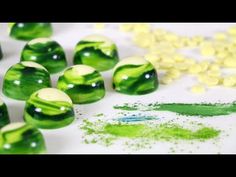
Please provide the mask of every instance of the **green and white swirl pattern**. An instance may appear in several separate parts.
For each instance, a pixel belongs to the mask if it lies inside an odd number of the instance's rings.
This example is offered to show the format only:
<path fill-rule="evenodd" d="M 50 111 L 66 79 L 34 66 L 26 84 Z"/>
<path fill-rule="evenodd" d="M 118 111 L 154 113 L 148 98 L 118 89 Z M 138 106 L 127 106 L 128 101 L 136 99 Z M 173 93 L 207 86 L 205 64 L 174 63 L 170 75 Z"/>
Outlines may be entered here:
<path fill-rule="evenodd" d="M 67 67 L 67 62 L 64 50 L 60 45 L 59 43 L 48 38 L 37 38 L 27 43 L 22 51 L 21 56 L 21 61 L 33 61 L 38 63 L 42 65 L 51 73 L 57 73 L 63 70 Z"/>
<path fill-rule="evenodd" d="M 40 89 L 44 88 L 51 87 L 51 81 L 49 72 L 42 66 L 34 62 L 21 62 L 12 66 L 6 73 L 4 77 L 3 86 L 3 90 L 2 90 L 5 95 L 11 98 L 19 100 L 25 100 L 29 98 L 31 94 Z"/>
<path fill-rule="evenodd" d="M 113 78 L 113 87 L 116 91 L 130 95 L 140 95 L 149 93 L 155 91 L 158 87 L 158 79 L 157 74 L 154 68 L 150 62 L 141 57 L 130 57 L 125 59 L 124 59 L 117 64 L 114 69 Z"/>
<path fill-rule="evenodd" d="M 114 42 L 108 38 L 104 36 L 98 35 L 91 35 L 84 38 L 76 45 L 74 59 L 74 64 L 83 64 L 88 65 L 95 68 L 96 70 L 100 71 L 104 71 L 112 69 L 117 63 L 119 59 L 117 48 Z"/>
<path fill-rule="evenodd" d="M 73 104 L 69 96 L 67 95 L 63 92 L 57 89 L 51 88 L 46 88 L 38 91 L 32 94 L 28 101 L 27 100 L 24 112 L 24 120 L 29 123 L 34 125 L 39 128 L 49 129 L 60 128 L 68 125 L 73 122 L 73 121 L 75 117 L 74 115 Z"/>
<path fill-rule="evenodd" d="M 9 23 L 8 26 L 8 32 L 11 37 L 16 39 L 23 40 L 30 40 L 36 38 L 45 37 L 49 37 L 52 35 L 53 31 L 52 27 L 50 23 Z"/>
<path fill-rule="evenodd" d="M 10 123 L 8 111 L 6 104 L 1 100 L 1 97 L 0 100 L 0 128 L 1 128 L 6 125 Z"/>
<path fill-rule="evenodd" d="M 43 136 L 40 131 L 33 126 L 29 124 L 21 123 L 13 123 L 3 127 L 0 131 L 0 154 L 41 154 L 46 152 L 46 148 L 45 143 Z"/>
<path fill-rule="evenodd" d="M 97 101 L 101 99 L 105 96 L 105 90 L 104 81 L 100 73 L 93 68 L 89 66 L 85 65 L 76 65 L 67 69 L 62 76 L 59 77 L 57 85 L 58 89 L 59 89 L 67 93 L 75 104 L 82 104 L 89 103 Z"/>

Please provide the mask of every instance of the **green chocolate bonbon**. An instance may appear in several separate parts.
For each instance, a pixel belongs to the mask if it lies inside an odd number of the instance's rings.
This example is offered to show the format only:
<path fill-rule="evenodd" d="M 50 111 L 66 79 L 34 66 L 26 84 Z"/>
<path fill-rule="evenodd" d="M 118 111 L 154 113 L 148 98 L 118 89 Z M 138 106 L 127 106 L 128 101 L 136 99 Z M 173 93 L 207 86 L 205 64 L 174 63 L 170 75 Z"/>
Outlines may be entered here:
<path fill-rule="evenodd" d="M 124 59 L 117 64 L 114 69 L 113 76 L 113 88 L 118 92 L 119 92 L 130 95 L 140 95 L 149 93 L 155 91 L 158 87 L 158 77 L 156 71 L 150 62 L 141 57 L 130 57 L 125 59 Z"/>
<path fill-rule="evenodd" d="M 1 128 L 6 125 L 10 123 L 8 111 L 6 104 L 1 100 L 1 97 L 0 100 L 0 128 Z"/>
<path fill-rule="evenodd" d="M 67 93 L 75 104 L 82 104 L 89 103 L 97 101 L 101 99 L 105 96 L 105 90 L 104 81 L 100 73 L 93 68 L 89 66 L 85 65 L 74 65 L 66 70 L 63 75 L 59 77 L 57 85 L 57 88 Z"/>
<path fill-rule="evenodd" d="M 21 61 L 33 61 L 38 63 L 42 65 L 51 73 L 55 73 L 59 72 L 63 70 L 67 67 L 67 63 L 65 53 L 63 49 L 60 45 L 60 44 L 55 41 L 48 38 L 36 38 L 38 39 L 34 39 L 27 43 L 22 51 L 21 56 Z"/>
<path fill-rule="evenodd" d="M 104 71 L 112 69 L 117 63 L 119 60 L 118 52 L 115 43 L 108 38 L 104 36 L 98 35 L 91 35 L 84 38 L 76 45 L 74 59 L 74 64 L 83 64 L 88 65 L 95 68 L 96 70 L 100 71 Z"/>
<path fill-rule="evenodd" d="M 43 66 L 36 63 L 27 61 L 28 62 L 21 62 L 14 65 L 7 71 L 4 77 L 3 86 L 2 90 L 5 95 L 11 98 L 19 100 L 27 100 L 30 96 L 31 94 L 40 89 L 44 88 L 51 87 L 51 82 L 49 73 Z"/>
<path fill-rule="evenodd" d="M 49 37 L 51 36 L 53 32 L 52 27 L 50 23 L 9 23 L 8 29 L 9 35 L 13 38 L 20 40 L 30 40 L 35 38 L 44 37 Z"/>
<path fill-rule="evenodd" d="M 74 113 L 72 99 L 71 101 L 70 97 L 63 92 L 57 89 L 53 88 L 44 88 L 32 94 L 30 98 L 26 101 L 26 104 L 24 112 L 24 120 L 29 123 L 39 128 L 50 129 L 52 129 L 64 127 L 72 123 L 75 118 Z"/>
<path fill-rule="evenodd" d="M 0 130 L 0 154 L 41 154 L 46 152 L 46 148 L 45 143 L 43 136 L 39 130 L 33 126 L 29 124 L 21 123 L 17 122 L 19 123 L 12 123 L 4 127 Z"/>

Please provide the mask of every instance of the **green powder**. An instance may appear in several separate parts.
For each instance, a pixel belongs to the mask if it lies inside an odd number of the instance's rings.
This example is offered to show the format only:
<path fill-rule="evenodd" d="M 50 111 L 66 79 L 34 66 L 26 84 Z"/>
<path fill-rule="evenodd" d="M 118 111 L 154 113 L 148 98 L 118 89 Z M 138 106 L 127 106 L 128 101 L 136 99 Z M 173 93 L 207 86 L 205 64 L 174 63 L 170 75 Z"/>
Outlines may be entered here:
<path fill-rule="evenodd" d="M 105 115 L 102 113 L 100 113 L 93 116 L 97 117 L 101 117 Z"/>
<path fill-rule="evenodd" d="M 195 131 L 183 128 L 181 126 L 173 124 L 164 124 L 152 126 L 151 125 L 137 124 L 106 124 L 102 133 L 109 134 L 120 137 L 135 138 L 147 138 L 157 140 L 166 140 L 177 139 L 188 140 L 192 140 L 196 139 L 201 140 L 213 138 L 219 135 L 219 131 L 216 130 L 212 128 L 206 127 L 200 128 L 199 130 Z"/>
<path fill-rule="evenodd" d="M 157 103 L 145 105 L 141 104 L 133 103 L 135 104 L 129 104 L 125 103 L 124 105 L 116 105 L 112 108 L 117 109 L 129 111 L 139 110 L 146 111 L 169 111 L 177 113 L 181 115 L 194 116 L 208 117 L 213 116 L 228 115 L 236 112 L 236 102 L 232 102 L 234 103 L 214 103 L 216 104 L 208 103 L 193 104 L 173 103 L 163 104 Z"/>
<path fill-rule="evenodd" d="M 129 140 L 124 144 L 131 144 L 136 140 L 140 140 L 136 145 L 143 148 L 152 144 L 159 141 L 167 141 L 172 142 L 178 140 L 191 140 L 204 141 L 209 139 L 216 138 L 220 133 L 220 131 L 213 128 L 202 125 L 196 125 L 198 129 L 196 130 L 192 130 L 187 128 L 183 128 L 183 127 L 177 124 L 164 123 L 160 124 L 152 123 L 123 123 L 117 122 L 107 123 L 104 121 L 98 120 L 100 121 L 91 122 L 87 120 L 84 120 L 81 129 L 85 131 L 85 136 L 84 141 L 87 143 L 99 143 L 104 144 L 108 146 L 113 144 L 115 140 L 124 139 Z"/>

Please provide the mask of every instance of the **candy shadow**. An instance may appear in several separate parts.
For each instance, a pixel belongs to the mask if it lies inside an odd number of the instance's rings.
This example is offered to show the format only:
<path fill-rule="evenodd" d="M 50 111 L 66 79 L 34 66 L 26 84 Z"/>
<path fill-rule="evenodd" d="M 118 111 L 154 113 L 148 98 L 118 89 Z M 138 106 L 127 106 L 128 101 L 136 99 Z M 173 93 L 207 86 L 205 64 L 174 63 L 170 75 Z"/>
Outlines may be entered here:
<path fill-rule="evenodd" d="M 25 121 L 23 119 L 24 108 L 25 104 L 20 103 L 16 104 L 14 103 L 12 104 L 8 104 L 7 106 L 10 118 L 10 121 L 13 122 L 21 122 Z M 19 102 L 21 101 L 16 101 Z"/>
<path fill-rule="evenodd" d="M 61 136 L 62 135 L 50 134 L 49 133 L 43 137 L 45 137 L 46 146 L 48 155 L 49 154 L 56 154 L 63 153 L 63 150 L 67 141 L 68 141 L 68 138 Z"/>
<path fill-rule="evenodd" d="M 113 88 L 112 87 L 112 75 L 110 75 L 106 74 L 108 75 L 103 75 L 105 87 L 107 92 L 114 92 Z"/>
<path fill-rule="evenodd" d="M 2 90 L 3 83 L 4 75 L 2 74 L 0 74 L 0 93 Z"/>
<path fill-rule="evenodd" d="M 65 49 L 66 57 L 68 63 L 68 67 L 75 65 L 73 64 L 74 50 L 70 48 L 69 49 Z"/>
<path fill-rule="evenodd" d="M 17 40 L 10 41 L 12 40 L 8 40 L 6 41 L 1 41 L 1 47 L 3 55 L 3 58 L 0 60 L 6 60 L 14 56 L 14 59 L 17 55 L 18 59 L 24 46 L 24 43 L 23 45 L 21 44 L 23 46 L 20 46 L 18 42 L 15 41 Z M 19 59 L 18 60 L 19 62 Z"/>

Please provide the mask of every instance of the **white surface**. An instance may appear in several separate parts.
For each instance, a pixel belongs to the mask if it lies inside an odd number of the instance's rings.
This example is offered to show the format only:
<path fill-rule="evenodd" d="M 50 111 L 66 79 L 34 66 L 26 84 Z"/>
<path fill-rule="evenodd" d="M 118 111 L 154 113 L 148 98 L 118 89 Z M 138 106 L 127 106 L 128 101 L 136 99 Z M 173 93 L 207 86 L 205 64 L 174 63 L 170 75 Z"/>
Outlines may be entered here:
<path fill-rule="evenodd" d="M 52 130 L 42 130 L 45 137 L 48 153 L 138 153 L 167 153 L 171 151 L 168 149 L 174 145 L 169 142 L 159 142 L 151 149 L 144 149 L 140 151 L 129 151 L 124 149 L 120 142 L 110 147 L 107 147 L 95 144 L 87 145 L 82 142 L 82 137 L 83 133 L 79 128 L 82 119 L 85 118 L 92 120 L 96 114 L 103 113 L 107 116 L 103 119 L 115 118 L 119 111 L 112 108 L 114 104 L 121 104 L 125 102 L 134 102 L 139 101 L 144 103 L 148 103 L 157 101 L 162 102 L 200 102 L 204 101 L 213 102 L 231 102 L 236 100 L 236 89 L 230 88 L 216 87 L 208 90 L 205 94 L 199 95 L 194 95 L 188 90 L 196 81 L 191 77 L 185 77 L 170 85 L 165 86 L 161 85 L 159 89 L 155 92 L 144 96 L 130 96 L 121 94 L 114 92 L 111 86 L 111 81 L 112 71 L 102 73 L 105 79 L 106 87 L 107 92 L 105 98 L 98 102 L 91 104 L 74 106 L 77 112 L 77 120 L 71 125 L 62 129 Z M 118 46 L 120 57 L 123 58 L 135 55 L 142 55 L 145 51 L 134 46 L 132 43 L 130 34 L 118 31 L 117 24 L 108 24 L 107 29 L 99 31 L 94 29 L 92 24 L 71 24 L 54 24 L 54 34 L 52 38 L 59 42 L 65 50 L 70 67 L 72 65 L 73 51 L 77 42 L 85 36 L 99 33 L 111 38 Z M 219 116 L 215 118 L 206 118 L 202 119 L 197 117 L 187 118 L 183 116 L 177 116 L 182 119 L 175 120 L 181 122 L 188 119 L 203 123 L 225 131 L 228 136 L 220 136 L 216 142 L 212 140 L 205 142 L 197 142 L 193 144 L 181 142 L 177 145 L 176 153 L 236 153 L 236 119 L 235 114 L 228 116 Z M 19 61 L 21 51 L 26 42 L 14 40 L 7 36 L 7 31 L 6 24 L 0 24 L 0 39 L 5 57 L 0 62 L 0 86 L 2 89 L 2 80 L 5 73 L 9 67 Z M 200 35 L 211 36 L 216 32 L 224 31 L 233 24 L 173 24 L 166 23 L 162 24 L 154 24 L 158 27 L 161 27 L 174 32 L 185 35 Z M 24 102 L 10 99 L 6 97 L 0 92 L 2 98 L 7 105 L 10 113 L 11 121 L 14 122 L 22 121 L 22 117 L 24 106 Z M 153 112 L 153 114 L 163 118 L 159 121 L 167 121 L 176 117 L 175 113 L 161 112 Z M 57 79 L 60 74 L 52 75 L 53 81 L 55 87 Z M 199 55 L 196 51 L 189 54 L 197 58 Z"/>

